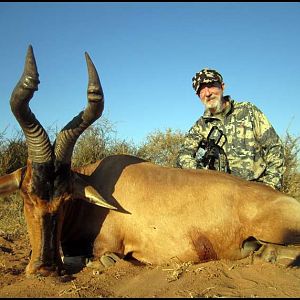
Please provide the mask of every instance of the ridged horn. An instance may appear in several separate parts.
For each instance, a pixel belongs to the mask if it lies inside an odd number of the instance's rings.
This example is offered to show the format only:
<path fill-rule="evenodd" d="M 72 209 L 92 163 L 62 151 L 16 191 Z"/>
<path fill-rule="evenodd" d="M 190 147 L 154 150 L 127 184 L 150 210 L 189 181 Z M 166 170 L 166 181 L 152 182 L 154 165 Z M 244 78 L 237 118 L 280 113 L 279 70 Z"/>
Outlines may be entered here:
<path fill-rule="evenodd" d="M 44 129 L 30 109 L 29 106 L 29 102 L 33 96 L 34 92 L 38 90 L 39 76 L 34 55 L 32 46 L 29 45 L 26 57 L 25 65 L 23 73 L 19 81 L 13 91 L 11 96 L 10 103 L 11 109 L 23 131 L 25 136 L 28 148 L 28 157 L 32 162 L 42 163 L 52 160 L 52 155 L 51 144 L 47 134 Z"/>
<path fill-rule="evenodd" d="M 81 112 L 63 128 L 57 136 L 55 143 L 55 154 L 56 160 L 65 163 L 70 164 L 73 151 L 76 142 L 78 138 L 84 131 L 88 127 L 101 116 L 104 108 L 104 97 L 103 92 L 97 71 L 94 65 L 87 52 L 85 52 L 85 56 L 87 64 L 88 72 L 88 79 L 87 96 L 88 102 L 87 106 L 84 111 Z"/>

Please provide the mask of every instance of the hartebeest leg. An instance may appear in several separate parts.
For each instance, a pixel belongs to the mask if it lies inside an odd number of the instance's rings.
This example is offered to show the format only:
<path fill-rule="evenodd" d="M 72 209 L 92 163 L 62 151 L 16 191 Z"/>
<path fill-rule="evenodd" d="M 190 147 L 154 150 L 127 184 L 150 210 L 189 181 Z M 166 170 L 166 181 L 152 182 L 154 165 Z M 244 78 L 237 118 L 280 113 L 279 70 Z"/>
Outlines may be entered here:
<path fill-rule="evenodd" d="M 278 263 L 287 266 L 300 266 L 300 246 L 292 246 L 294 245 L 289 246 L 272 244 L 267 244 L 266 242 L 255 254 L 255 256 L 264 260 L 268 262 L 274 263 Z"/>

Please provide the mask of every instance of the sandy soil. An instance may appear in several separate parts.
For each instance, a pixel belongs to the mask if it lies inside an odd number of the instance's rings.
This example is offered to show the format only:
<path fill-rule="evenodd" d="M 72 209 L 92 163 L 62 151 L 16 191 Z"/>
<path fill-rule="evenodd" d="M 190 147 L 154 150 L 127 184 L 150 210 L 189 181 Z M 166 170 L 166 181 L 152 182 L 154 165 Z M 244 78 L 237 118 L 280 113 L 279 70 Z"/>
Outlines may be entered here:
<path fill-rule="evenodd" d="M 124 297 L 159 298 L 180 297 L 188 298 L 201 297 L 270 297 L 287 298 L 300 296 L 300 267 L 288 268 L 281 264 L 274 264 L 263 261 L 255 257 L 251 257 L 238 261 L 212 261 L 200 264 L 181 263 L 174 261 L 168 265 L 162 266 L 145 266 L 129 261 L 120 261 L 110 268 L 100 271 L 86 267 L 74 274 L 60 277 L 52 277 L 26 278 L 24 272 L 29 259 L 30 246 L 26 237 L 16 240 L 0 237 L 0 297 L 4 298 L 13 297 L 59 297 L 68 298 L 91 297 Z"/>

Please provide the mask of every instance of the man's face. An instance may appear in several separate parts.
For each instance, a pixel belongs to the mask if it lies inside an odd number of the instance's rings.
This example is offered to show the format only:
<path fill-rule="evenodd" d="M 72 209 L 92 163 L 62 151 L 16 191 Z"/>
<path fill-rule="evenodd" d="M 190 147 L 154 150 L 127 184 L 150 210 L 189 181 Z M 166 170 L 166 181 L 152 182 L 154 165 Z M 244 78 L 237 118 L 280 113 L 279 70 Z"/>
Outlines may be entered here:
<path fill-rule="evenodd" d="M 224 84 L 222 84 L 218 82 L 213 82 L 211 83 L 202 83 L 198 92 L 198 96 L 199 96 L 206 109 L 208 109 L 213 113 L 217 113 L 222 111 L 222 100 L 223 96 Z"/>

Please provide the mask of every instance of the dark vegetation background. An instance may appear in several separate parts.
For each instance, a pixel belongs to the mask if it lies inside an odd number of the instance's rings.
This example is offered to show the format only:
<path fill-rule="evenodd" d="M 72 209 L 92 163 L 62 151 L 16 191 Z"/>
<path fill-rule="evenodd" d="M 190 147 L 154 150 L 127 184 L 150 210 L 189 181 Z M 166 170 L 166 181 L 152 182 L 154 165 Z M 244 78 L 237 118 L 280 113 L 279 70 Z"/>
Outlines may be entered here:
<path fill-rule="evenodd" d="M 164 131 L 156 130 L 149 134 L 141 144 L 137 145 L 130 141 L 119 139 L 113 124 L 107 119 L 103 117 L 87 129 L 78 140 L 74 149 L 72 165 L 75 167 L 87 164 L 92 163 L 109 155 L 118 154 L 129 154 L 134 155 L 163 166 L 176 167 L 176 158 L 184 137 L 184 133 L 180 131 L 168 128 Z M 0 236 L 10 240 L 16 239 L 26 235 L 26 224 L 23 215 L 23 205 L 22 200 L 17 193 L 0 198 Z M 0 176 L 10 173 L 17 169 L 26 165 L 27 155 L 27 148 L 23 133 L 20 131 L 16 131 L 13 137 L 8 138 L 5 129 L 0 134 Z M 285 148 L 285 156 L 286 170 L 284 174 L 283 188 L 283 192 L 294 197 L 300 202 L 299 143 L 300 137 L 296 137 L 287 132 L 282 138 Z M 50 139 L 53 142 L 58 131 L 52 128 L 46 128 Z"/>

